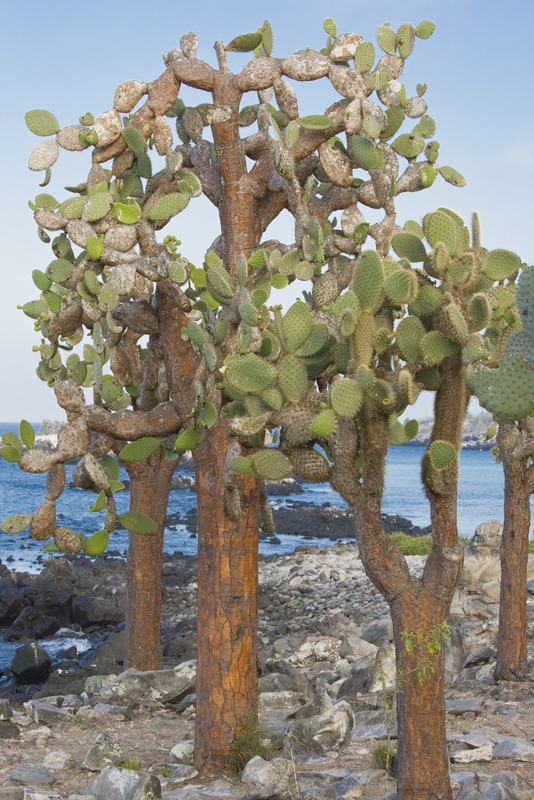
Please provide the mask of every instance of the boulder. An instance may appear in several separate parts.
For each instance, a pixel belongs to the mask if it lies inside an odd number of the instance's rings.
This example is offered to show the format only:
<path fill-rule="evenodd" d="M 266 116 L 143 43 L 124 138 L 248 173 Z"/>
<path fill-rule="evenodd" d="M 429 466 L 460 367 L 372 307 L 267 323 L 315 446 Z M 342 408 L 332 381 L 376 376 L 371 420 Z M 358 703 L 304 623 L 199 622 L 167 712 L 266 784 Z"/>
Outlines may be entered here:
<path fill-rule="evenodd" d="M 484 697 L 478 697 L 476 698 L 468 698 L 456 700 L 446 700 L 446 713 L 455 716 L 460 716 L 466 713 L 473 713 L 477 716 L 481 714 L 484 701 Z"/>
<path fill-rule="evenodd" d="M 0 739 L 12 739 L 18 737 L 20 734 L 20 730 L 18 725 L 10 721 L 0 721 Z"/>
<path fill-rule="evenodd" d="M 16 650 L 14 659 L 11 663 L 10 668 L 16 677 L 18 682 L 23 684 L 40 683 L 46 681 L 50 675 L 51 667 L 51 659 L 47 652 L 35 641 L 31 640 Z"/>
<path fill-rule="evenodd" d="M 266 761 L 257 755 L 247 763 L 240 778 L 245 785 L 247 796 L 250 800 L 266 800 L 270 798 L 277 800 L 293 800 L 298 794 L 298 788 L 293 765 L 290 760 L 282 758 L 275 758 L 272 762 Z"/>
<path fill-rule="evenodd" d="M 52 635 L 58 631 L 61 626 L 57 618 L 47 615 L 42 611 L 31 606 L 27 606 L 22 611 L 7 631 L 5 635 L 6 641 L 17 641 L 35 639 L 40 639 Z"/>
<path fill-rule="evenodd" d="M 13 711 L 11 705 L 7 699 L 2 699 L 0 702 L 0 720 L 7 721 L 5 720 L 10 720 L 13 715 Z"/>
<path fill-rule="evenodd" d="M 352 734 L 352 742 L 362 742 L 371 739 L 383 739 L 388 737 L 388 729 L 390 738 L 397 738 L 397 725 L 395 713 L 393 713 L 387 717 L 383 709 L 358 711 L 354 715 L 354 726 Z"/>
<path fill-rule="evenodd" d="M 396 675 L 395 646 L 392 642 L 384 641 L 378 650 L 374 667 L 371 674 L 371 679 L 367 688 L 367 692 L 378 692 L 390 688 L 395 685 Z"/>
<path fill-rule="evenodd" d="M 51 703 L 44 700 L 30 700 L 29 703 L 31 716 L 36 724 L 43 725 L 71 725 L 73 720 L 73 714 L 72 710 L 52 705 Z"/>
<path fill-rule="evenodd" d="M 191 739 L 180 742 L 171 749 L 171 754 L 181 763 L 189 761 L 192 758 L 194 750 L 194 740 Z"/>
<path fill-rule="evenodd" d="M 59 750 L 51 751 L 46 754 L 43 760 L 43 765 L 54 770 L 58 769 L 63 770 L 74 769 L 76 766 L 76 760 L 74 756 L 64 750 L 60 749 Z"/>
<path fill-rule="evenodd" d="M 23 596 L 13 588 L 11 588 L 3 589 L 0 593 L 0 626 L 9 625 L 17 618 L 27 604 Z"/>
<path fill-rule="evenodd" d="M 325 692 L 321 693 L 323 712 L 303 718 L 298 718 L 291 722 L 284 749 L 289 753 L 310 753 L 321 754 L 327 751 L 344 747 L 350 743 L 352 731 L 354 726 L 354 714 L 349 704 L 342 700 L 334 704 Z"/>
<path fill-rule="evenodd" d="M 196 662 L 190 661 L 181 664 L 173 669 L 159 670 L 154 670 L 143 672 L 131 668 L 123 672 L 110 682 L 108 688 L 112 695 L 119 697 L 124 697 L 140 699 L 148 699 L 164 703 L 176 703 L 195 689 L 196 681 Z"/>
<path fill-rule="evenodd" d="M 0 800 L 26 800 L 27 796 L 25 792 L 24 787 L 20 786 L 0 786 Z"/>
<path fill-rule="evenodd" d="M 73 596 L 71 607 L 73 621 L 78 624 L 84 629 L 90 626 L 95 625 L 104 626 L 115 625 L 125 620 L 124 597 L 119 605 L 116 597 L 111 598 L 98 596 L 91 594 Z"/>
<path fill-rule="evenodd" d="M 503 737 L 499 744 L 494 748 L 492 753 L 494 758 L 503 758 L 515 761 L 534 762 L 534 747 L 530 741 L 524 738 L 518 737 Z"/>
<path fill-rule="evenodd" d="M 361 638 L 367 642 L 374 644 L 377 648 L 385 641 L 393 641 L 393 626 L 391 618 L 387 616 L 374 621 L 363 628 Z"/>
<path fill-rule="evenodd" d="M 109 734 L 104 733 L 99 735 L 86 754 L 80 768 L 96 772 L 102 770 L 106 767 L 111 765 L 115 765 L 123 761 L 125 756 L 117 741 Z"/>
<path fill-rule="evenodd" d="M 16 766 L 9 776 L 11 781 L 18 783 L 24 786 L 52 786 L 56 780 L 54 774 L 45 766 L 38 764 L 25 764 L 21 763 Z"/>
<path fill-rule="evenodd" d="M 82 790 L 82 795 L 92 795 L 99 800 L 149 800 L 159 800 L 161 796 L 161 786 L 159 778 L 154 775 L 133 770 L 119 768 L 115 766 L 108 766 Z"/>
<path fill-rule="evenodd" d="M 350 775 L 345 778 L 331 785 L 325 795 L 333 800 L 351 800 L 352 798 L 361 797 L 362 793 L 362 784 L 356 775 Z"/>

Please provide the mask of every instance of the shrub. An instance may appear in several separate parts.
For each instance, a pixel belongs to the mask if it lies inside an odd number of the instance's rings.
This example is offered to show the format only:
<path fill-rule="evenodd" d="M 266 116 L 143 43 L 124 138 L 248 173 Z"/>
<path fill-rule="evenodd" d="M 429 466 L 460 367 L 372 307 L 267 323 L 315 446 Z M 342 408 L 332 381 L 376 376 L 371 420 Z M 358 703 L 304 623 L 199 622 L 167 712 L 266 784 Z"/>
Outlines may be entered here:
<path fill-rule="evenodd" d="M 390 538 L 397 544 L 403 555 L 429 555 L 432 549 L 432 536 L 413 537 L 401 532 L 395 532 L 390 534 Z"/>
<path fill-rule="evenodd" d="M 251 712 L 237 730 L 233 741 L 230 747 L 229 770 L 234 774 L 239 774 L 251 758 L 258 756 L 268 761 L 272 760 L 278 749 L 275 743 L 270 740 L 266 727 L 258 723 L 254 712 Z"/>

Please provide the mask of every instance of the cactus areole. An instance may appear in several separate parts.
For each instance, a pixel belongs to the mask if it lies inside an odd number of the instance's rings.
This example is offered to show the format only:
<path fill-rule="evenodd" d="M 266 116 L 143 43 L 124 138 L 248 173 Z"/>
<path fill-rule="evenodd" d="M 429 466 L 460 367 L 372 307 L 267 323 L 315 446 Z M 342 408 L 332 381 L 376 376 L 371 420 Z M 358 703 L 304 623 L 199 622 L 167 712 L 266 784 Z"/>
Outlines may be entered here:
<path fill-rule="evenodd" d="M 6 440 L 0 454 L 28 472 L 49 472 L 75 456 L 83 457 L 77 480 L 96 491 L 95 512 L 106 511 L 105 527 L 89 538 L 56 531 L 55 501 L 63 488 L 59 475 L 39 510 L 5 520 L 5 532 L 19 532 L 29 524 L 32 535 L 93 554 L 103 551 L 117 520 L 113 495 L 121 486 L 113 450 L 126 464 L 132 480 L 131 511 L 117 518 L 133 533 L 129 559 L 128 640 L 133 666 L 148 641 L 157 650 L 158 609 L 145 577 L 159 579 L 161 543 L 139 547 L 134 537 L 161 535 L 172 469 L 184 451 L 193 450 L 199 506 L 197 707 L 194 764 L 206 772 L 225 767 L 233 739 L 256 706 L 257 540 L 260 515 L 265 531 L 275 529 L 262 481 L 295 473 L 307 481 L 329 482 L 356 511 L 358 548 L 369 576 L 390 603 L 398 655 L 405 630 L 425 640 L 428 630 L 445 621 L 461 569 L 463 552 L 456 531 L 457 452 L 469 394 L 464 380 L 466 367 L 491 356 L 491 324 L 498 333 L 516 326 L 513 291 L 507 286 L 520 259 L 505 251 L 486 252 L 454 211 L 443 208 L 400 227 L 394 205 L 399 194 L 427 189 L 439 175 L 457 187 L 466 182 L 453 167 L 439 166 L 435 122 L 427 113 L 424 84 L 412 98 L 399 79 L 416 40 L 430 37 L 434 23 L 379 27 L 377 38 L 384 55 L 358 34 L 340 34 L 328 19 L 326 47 L 276 58 L 269 22 L 259 32 L 216 43 L 217 69 L 196 58 L 197 37 L 189 32 L 165 58 L 165 71 L 151 83 L 130 79 L 117 88 L 112 109 L 62 129 L 52 114 L 38 109 L 27 114 L 28 127 L 46 140 L 30 155 L 30 169 L 45 170 L 45 184 L 60 148 L 92 151 L 92 165 L 86 183 L 71 187 L 67 200 L 40 193 L 31 204 L 42 241 L 51 242 L 55 260 L 32 275 L 40 295 L 22 307 L 41 335 L 38 376 L 52 387 L 69 420 L 55 454 L 24 450 L 18 437 Z M 417 424 L 399 419 L 423 388 L 436 393 L 435 426 L 422 468 L 431 508 L 434 544 L 421 581 L 410 576 L 404 557 L 379 526 L 387 448 L 417 435 Z M 399 798 L 451 798 L 444 722 L 443 655 L 435 649 L 425 670 L 408 670 L 399 697 Z M 221 232 L 198 267 L 180 254 L 175 233 L 157 237 L 201 192 L 219 209 Z M 286 81 L 329 81 L 334 102 L 323 112 L 300 116 L 295 89 Z M 311 292 L 288 308 L 269 304 L 270 292 L 297 281 L 311 281 Z M 295 241 L 285 244 L 261 236 L 285 208 L 295 217 Z M 179 96 L 181 84 L 204 91 L 200 106 L 186 106 Z M 254 50 L 254 56 L 236 75 L 229 69 L 233 51 Z M 365 208 L 383 212 L 375 224 L 366 221 Z M 81 387 L 93 388 L 93 404 L 87 404 Z"/>

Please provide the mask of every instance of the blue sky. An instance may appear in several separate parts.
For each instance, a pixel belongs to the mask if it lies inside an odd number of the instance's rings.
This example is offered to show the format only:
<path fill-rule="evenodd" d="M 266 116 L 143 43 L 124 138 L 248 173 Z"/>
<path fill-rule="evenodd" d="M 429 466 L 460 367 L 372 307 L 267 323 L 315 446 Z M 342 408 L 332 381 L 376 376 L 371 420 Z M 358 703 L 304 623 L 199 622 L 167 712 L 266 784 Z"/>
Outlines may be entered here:
<path fill-rule="evenodd" d="M 416 219 L 441 204 L 452 208 L 467 219 L 475 208 L 481 216 L 484 245 L 490 249 L 500 247 L 517 251 L 525 262 L 534 264 L 534 120 L 532 43 L 534 39 L 534 5 L 514 0 L 506 3 L 480 0 L 381 2 L 354 0 L 327 4 L 313 0 L 303 3 L 274 1 L 264 5 L 241 2 L 189 4 L 172 2 L 113 4 L 96 0 L 90 4 L 30 1 L 11 5 L 4 18 L 0 62 L 3 76 L 2 127 L 5 137 L 0 204 L 2 306 L 1 325 L 3 390 L 0 400 L 0 420 L 56 418 L 57 413 L 53 392 L 34 375 L 38 357 L 30 348 L 41 342 L 30 321 L 16 306 L 39 296 L 30 278 L 33 268 L 44 269 L 51 259 L 51 249 L 40 242 L 27 201 L 39 193 L 40 174 L 27 170 L 27 158 L 38 140 L 25 126 L 23 113 L 32 108 L 46 108 L 54 113 L 62 126 L 72 124 L 87 110 L 95 115 L 111 107 L 116 85 L 133 77 L 149 82 L 163 71 L 161 53 L 179 45 L 181 34 L 194 29 L 199 39 L 199 57 L 215 65 L 213 43 L 218 39 L 228 42 L 237 34 L 254 31 L 268 16 L 274 31 L 274 55 L 282 57 L 307 46 L 318 49 L 325 45 L 324 17 L 334 17 L 339 32 L 353 31 L 374 42 L 377 26 L 388 20 L 395 29 L 404 22 L 431 19 L 438 25 L 429 41 L 417 40 L 402 77 L 411 96 L 417 83 L 427 83 L 428 112 L 436 119 L 441 165 L 450 164 L 467 177 L 467 187 L 457 190 L 440 179 L 427 192 L 403 196 L 398 203 L 399 222 Z M 193 261 L 198 260 L 218 233 L 218 217 L 207 201 L 201 200 L 177 218 L 175 234 L 183 241 L 182 252 Z M 63 186 L 85 180 L 87 156 L 62 152 L 47 190 L 61 200 L 66 198 Z M 300 86 L 300 114 L 320 113 L 339 96 L 326 81 Z M 291 239 L 290 219 L 282 220 L 271 233 Z M 183 92 L 184 101 L 194 104 L 210 99 L 203 93 Z M 248 57 L 232 53 L 230 65 L 237 72 Z M 431 411 L 427 399 L 420 401 L 414 415 L 423 416 Z"/>

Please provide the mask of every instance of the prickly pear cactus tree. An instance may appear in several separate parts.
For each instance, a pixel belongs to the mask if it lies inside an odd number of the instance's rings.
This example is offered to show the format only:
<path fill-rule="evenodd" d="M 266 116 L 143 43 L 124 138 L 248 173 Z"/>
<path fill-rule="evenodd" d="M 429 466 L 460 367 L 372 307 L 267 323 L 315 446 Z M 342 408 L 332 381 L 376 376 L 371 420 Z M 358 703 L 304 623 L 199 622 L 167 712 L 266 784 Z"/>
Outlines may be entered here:
<path fill-rule="evenodd" d="M 445 208 L 400 228 L 395 211 L 396 196 L 430 187 L 438 175 L 457 187 L 466 182 L 451 166 L 439 166 L 435 122 L 427 113 L 424 83 L 411 96 L 400 77 L 417 39 L 428 39 L 435 27 L 430 21 L 377 29 L 378 48 L 355 33 L 341 33 L 326 19 L 327 47 L 276 58 L 268 20 L 258 31 L 215 44 L 217 69 L 196 58 L 197 37 L 191 32 L 165 58 L 165 72 L 151 83 L 131 79 L 117 88 L 112 109 L 63 129 L 47 111 L 28 112 L 28 126 L 44 139 L 30 156 L 30 169 L 49 171 L 62 149 L 91 149 L 92 165 L 87 181 L 74 188 L 68 200 L 38 194 L 33 205 L 41 239 L 53 232 L 54 261 L 34 278 L 41 296 L 24 307 L 42 334 L 40 377 L 51 384 L 69 419 L 56 454 L 16 453 L 20 468 L 33 472 L 60 469 L 65 460 L 82 455 L 84 466 L 113 517 L 112 493 L 103 479 L 111 448 L 127 463 L 162 464 L 187 450 L 193 450 L 199 503 L 199 620 L 195 764 L 207 770 L 226 765 L 231 741 L 256 704 L 256 648 L 257 534 L 260 508 L 267 530 L 273 521 L 261 482 L 294 472 L 309 480 L 329 481 L 357 510 L 361 556 L 375 584 L 404 613 L 414 594 L 428 592 L 428 617 L 446 616 L 449 588 L 439 589 L 444 560 L 452 585 L 460 567 L 456 534 L 439 534 L 440 511 L 435 511 L 436 548 L 425 573 L 434 590 L 412 581 L 400 553 L 380 530 L 380 508 L 386 448 L 416 434 L 416 423 L 400 424 L 401 411 L 426 387 L 437 391 L 436 431 L 424 464 L 430 499 L 446 497 L 452 514 L 460 420 L 467 402 L 463 356 L 496 310 L 485 297 L 494 280 L 484 272 L 478 242 L 471 243 L 461 220 Z M 157 234 L 201 192 L 219 209 L 221 231 L 198 268 L 179 255 L 173 233 L 158 241 Z M 331 85 L 332 105 L 302 117 L 293 84 L 321 79 Z M 400 786 L 420 781 L 425 771 L 412 730 L 401 735 L 406 760 Z M 286 208 L 295 217 L 295 242 L 261 241 L 268 226 Z M 270 303 L 272 290 L 311 279 L 312 292 L 286 310 Z M 432 716 L 433 705 L 419 731 L 443 761 L 447 751 Z M 56 529 L 52 497 L 32 519 L 34 531 L 52 534 Z M 179 96 L 181 84 L 207 92 L 209 102 L 187 107 Z M 238 74 L 231 71 L 232 52 L 254 52 Z M 379 222 L 367 222 L 366 208 L 383 212 Z M 397 633 L 408 624 L 400 612 L 394 617 Z M 94 403 L 84 402 L 83 387 L 93 387 Z M 467 299 L 480 295 L 474 320 Z M 440 798 L 449 775 L 443 766 Z M 267 447 L 273 430 L 278 447 Z M 427 617 L 409 623 L 423 628 Z"/>
<path fill-rule="evenodd" d="M 517 260 L 509 265 L 513 272 L 503 269 L 498 272 L 500 283 L 493 293 L 507 299 L 509 320 L 519 320 L 512 331 L 488 328 L 484 341 L 487 356 L 468 370 L 468 384 L 483 406 L 493 413 L 492 435 L 498 424 L 497 443 L 494 454 L 503 467 L 505 481 L 504 496 L 504 525 L 501 549 L 501 577 L 497 658 L 494 680 L 523 680 L 529 673 L 527 654 L 527 616 L 526 595 L 528 552 L 528 539 L 531 519 L 530 496 L 534 490 L 534 385 L 533 381 L 534 335 L 533 313 L 534 293 L 534 267 L 521 264 L 522 271 L 517 281 L 517 292 L 513 281 L 517 274 Z"/>

